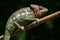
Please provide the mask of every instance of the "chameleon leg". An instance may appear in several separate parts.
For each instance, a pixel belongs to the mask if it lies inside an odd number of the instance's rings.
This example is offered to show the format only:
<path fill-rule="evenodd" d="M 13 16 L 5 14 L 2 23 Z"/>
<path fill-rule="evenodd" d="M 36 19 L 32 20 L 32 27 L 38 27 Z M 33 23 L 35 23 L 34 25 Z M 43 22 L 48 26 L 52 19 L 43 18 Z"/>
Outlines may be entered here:
<path fill-rule="evenodd" d="M 25 20 L 35 21 L 39 18 L 30 17 L 26 17 Z"/>
<path fill-rule="evenodd" d="M 5 31 L 4 40 L 10 40 L 10 34 L 8 30 Z"/>
<path fill-rule="evenodd" d="M 24 26 L 20 26 L 17 22 L 14 22 L 15 25 L 17 25 L 17 27 L 24 31 Z"/>
<path fill-rule="evenodd" d="M 26 34 L 25 30 L 24 30 L 24 26 L 20 26 L 17 22 L 14 22 L 15 25 L 22 30 L 24 31 L 17 32 L 19 33 L 17 34 L 10 39 L 12 40 L 25 40 Z"/>
<path fill-rule="evenodd" d="M 36 21 L 36 23 L 39 23 L 37 22 L 39 19 L 38 18 L 28 17 L 29 18 L 25 18 L 27 19 L 25 20 Z"/>

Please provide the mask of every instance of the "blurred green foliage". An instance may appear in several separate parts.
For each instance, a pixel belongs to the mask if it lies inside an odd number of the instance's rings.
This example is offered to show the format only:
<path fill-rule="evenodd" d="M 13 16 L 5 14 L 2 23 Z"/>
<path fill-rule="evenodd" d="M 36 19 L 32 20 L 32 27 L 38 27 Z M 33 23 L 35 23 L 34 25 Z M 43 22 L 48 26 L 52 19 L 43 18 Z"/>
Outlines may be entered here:
<path fill-rule="evenodd" d="M 60 10 L 60 0 L 0 0 L 0 35 L 4 34 L 4 30 L 5 30 L 6 23 L 10 15 L 17 10 L 21 8 L 29 6 L 30 4 L 34 4 L 41 5 L 49 9 L 48 13 L 46 15 L 50 14 L 59 10 Z M 60 17 L 57 18 L 52 21 L 53 28 L 52 29 L 46 28 L 46 27 L 45 23 L 41 24 L 37 27 L 30 29 L 32 30 L 27 31 L 27 36 L 26 34 L 27 39 L 25 40 L 55 40 L 53 39 L 58 40 L 60 40 L 60 34 L 59 36 L 60 32 Z"/>

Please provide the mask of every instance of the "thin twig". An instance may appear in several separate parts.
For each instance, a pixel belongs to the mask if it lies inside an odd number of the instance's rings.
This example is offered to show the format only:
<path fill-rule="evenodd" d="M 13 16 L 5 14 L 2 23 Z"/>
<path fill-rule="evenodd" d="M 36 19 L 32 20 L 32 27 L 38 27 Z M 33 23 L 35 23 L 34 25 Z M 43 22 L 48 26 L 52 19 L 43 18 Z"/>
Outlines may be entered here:
<path fill-rule="evenodd" d="M 1 37 L 0 35 L 0 40 L 3 40 L 4 36 L 3 34 Z"/>
<path fill-rule="evenodd" d="M 58 11 L 56 12 L 51 14 L 42 18 L 38 20 L 33 22 L 29 25 L 28 26 L 27 30 L 29 30 L 34 27 L 39 25 L 40 24 L 41 24 L 49 20 L 56 18 L 58 16 L 60 16 L 60 11 Z"/>

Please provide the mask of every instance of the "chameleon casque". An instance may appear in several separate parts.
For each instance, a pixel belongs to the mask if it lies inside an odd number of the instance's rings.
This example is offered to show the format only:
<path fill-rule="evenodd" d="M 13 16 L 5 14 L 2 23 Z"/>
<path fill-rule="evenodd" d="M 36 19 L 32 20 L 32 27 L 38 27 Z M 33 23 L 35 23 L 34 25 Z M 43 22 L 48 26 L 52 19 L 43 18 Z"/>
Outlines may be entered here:
<path fill-rule="evenodd" d="M 18 36 L 16 33 L 16 37 L 21 36 L 23 38 L 19 38 L 16 40 L 23 40 L 24 38 L 23 34 L 24 36 L 24 32 L 26 32 L 26 29 L 28 25 L 34 21 L 36 21 L 48 11 L 48 9 L 44 7 L 37 5 L 32 4 L 32 5 L 29 6 L 31 7 L 26 7 L 18 10 L 11 15 L 7 22 L 5 31 L 4 40 L 10 40 L 11 36 L 14 35 L 15 31 L 19 29 L 20 31 L 18 32 L 20 32 Z"/>

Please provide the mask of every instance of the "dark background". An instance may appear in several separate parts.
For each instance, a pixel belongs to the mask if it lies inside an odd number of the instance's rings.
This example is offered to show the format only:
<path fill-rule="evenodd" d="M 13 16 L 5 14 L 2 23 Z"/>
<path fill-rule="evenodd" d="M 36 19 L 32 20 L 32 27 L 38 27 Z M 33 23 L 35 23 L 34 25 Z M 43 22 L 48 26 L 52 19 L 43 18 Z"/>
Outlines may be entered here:
<path fill-rule="evenodd" d="M 41 5 L 49 9 L 48 13 L 46 15 L 50 14 L 59 10 L 60 10 L 60 0 L 0 0 L 0 35 L 4 34 L 4 30 L 5 30 L 6 23 L 10 15 L 17 10 L 21 8 L 29 6 L 30 4 L 34 4 Z M 53 28 L 52 29 L 45 26 L 47 25 L 44 23 L 40 25 L 38 26 L 40 27 L 36 27 L 32 29 L 27 32 L 27 40 L 60 40 L 60 17 L 55 18 L 52 22 Z"/>

